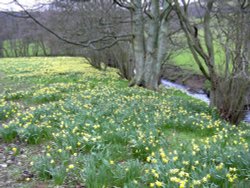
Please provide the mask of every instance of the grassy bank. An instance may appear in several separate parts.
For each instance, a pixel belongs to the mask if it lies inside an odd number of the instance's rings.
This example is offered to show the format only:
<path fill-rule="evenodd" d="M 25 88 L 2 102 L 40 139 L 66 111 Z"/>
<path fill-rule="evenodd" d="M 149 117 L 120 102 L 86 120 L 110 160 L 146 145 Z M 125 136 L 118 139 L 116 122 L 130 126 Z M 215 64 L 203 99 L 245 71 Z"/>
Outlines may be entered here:
<path fill-rule="evenodd" d="M 3 153 L 11 155 L 18 160 L 23 156 L 25 150 L 27 157 L 22 162 L 25 166 L 13 163 L 8 166 L 6 171 L 19 187 L 31 187 L 42 183 L 48 187 L 59 185 L 66 187 L 86 187 L 90 188 L 107 187 L 239 187 L 250 187 L 250 156 L 249 151 L 250 133 L 247 125 L 242 124 L 238 127 L 227 124 L 218 118 L 215 112 L 204 103 L 175 90 L 168 90 L 163 88 L 158 93 L 135 87 L 131 88 L 127 87 L 127 81 L 121 80 L 112 68 L 105 72 L 94 70 L 80 58 L 20 58 L 16 59 L 0 59 L 1 80 L 0 115 L 0 133 Z M 31 176 L 23 176 L 24 169 Z"/>

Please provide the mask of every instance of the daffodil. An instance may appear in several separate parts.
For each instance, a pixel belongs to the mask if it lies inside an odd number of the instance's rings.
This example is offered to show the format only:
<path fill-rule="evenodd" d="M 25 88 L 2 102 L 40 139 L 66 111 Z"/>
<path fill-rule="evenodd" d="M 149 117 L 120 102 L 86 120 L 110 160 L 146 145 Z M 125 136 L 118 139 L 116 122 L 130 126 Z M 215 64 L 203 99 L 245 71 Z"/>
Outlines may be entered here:
<path fill-rule="evenodd" d="M 17 148 L 13 147 L 15 148 L 12 148 L 12 150 L 15 154 L 17 152 Z"/>
<path fill-rule="evenodd" d="M 163 182 L 161 182 L 157 180 L 155 183 L 156 186 L 159 187 L 163 187 Z"/>
<path fill-rule="evenodd" d="M 70 169 L 73 169 L 75 166 L 72 164 L 68 165 L 69 170 Z"/>

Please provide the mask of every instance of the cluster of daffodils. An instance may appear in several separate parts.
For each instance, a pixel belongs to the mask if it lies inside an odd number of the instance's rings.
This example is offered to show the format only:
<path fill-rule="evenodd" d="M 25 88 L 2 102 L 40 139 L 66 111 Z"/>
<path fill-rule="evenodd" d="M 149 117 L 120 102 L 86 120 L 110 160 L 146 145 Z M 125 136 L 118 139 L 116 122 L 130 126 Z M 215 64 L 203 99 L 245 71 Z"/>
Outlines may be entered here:
<path fill-rule="evenodd" d="M 54 183 L 58 185 L 67 182 L 80 182 L 87 187 L 176 187 L 183 188 L 187 187 L 236 186 L 248 181 L 250 172 L 249 142 L 247 138 L 249 131 L 248 127 L 241 128 L 229 125 L 214 116 L 208 106 L 190 98 L 179 91 L 165 90 L 159 93 L 136 87 L 128 88 L 123 80 L 119 80 L 114 70 L 106 73 L 98 71 L 83 63 L 80 58 L 51 58 L 43 59 L 43 63 L 39 64 L 40 59 L 34 58 L 32 63 L 30 60 L 25 62 L 29 70 L 22 70 L 20 63 L 6 64 L 6 72 L 15 77 L 15 73 L 9 67 L 17 65 L 16 71 L 22 82 L 30 81 L 38 83 L 28 91 L 9 92 L 0 97 L 0 123 L 4 124 L 0 130 L 0 135 L 6 141 L 12 141 L 16 139 L 29 144 L 47 145 L 41 147 L 41 153 L 33 158 L 30 166 L 36 175 L 44 179 L 52 179 Z M 18 148 L 12 148 L 13 152 L 18 156 Z M 15 61 L 9 59 L 5 61 Z"/>
<path fill-rule="evenodd" d="M 16 113 L 17 113 L 18 110 L 20 105 L 19 105 L 15 103 L 10 101 L 6 101 L 5 99 L 0 99 L 0 121 L 3 120 L 9 119 L 10 118 Z"/>
<path fill-rule="evenodd" d="M 215 134 L 213 137 L 199 140 L 192 140 L 190 145 L 186 145 L 185 143 L 179 145 L 186 147 L 179 151 L 174 150 L 173 152 L 166 149 L 160 148 L 158 152 L 153 152 L 145 160 L 149 163 L 148 168 L 145 172 L 151 176 L 151 181 L 161 181 L 172 187 L 187 187 L 206 186 L 210 186 L 213 184 L 217 184 L 218 186 L 229 185 L 237 183 L 240 175 L 243 180 L 249 179 L 247 174 L 239 174 L 239 170 L 236 166 L 243 163 L 234 159 L 237 158 L 240 160 L 246 160 L 243 155 L 240 155 L 239 148 L 249 156 L 249 147 L 247 142 L 241 137 L 239 138 L 234 136 L 236 129 L 232 128 L 230 129 L 235 130 L 229 134 L 230 130 L 227 131 L 228 134 L 224 135 L 214 143 Z M 225 141 L 227 137 L 233 138 L 235 143 L 237 143 L 237 149 L 233 148 L 231 144 L 225 145 Z M 248 161 L 243 168 L 247 168 L 249 173 Z M 219 148 L 223 148 L 223 152 L 219 153 Z M 155 182 L 151 182 L 151 185 L 155 186 Z M 241 136 L 243 131 L 238 131 Z M 219 133 L 225 132 L 225 128 Z M 224 158 L 224 161 L 220 160 Z"/>

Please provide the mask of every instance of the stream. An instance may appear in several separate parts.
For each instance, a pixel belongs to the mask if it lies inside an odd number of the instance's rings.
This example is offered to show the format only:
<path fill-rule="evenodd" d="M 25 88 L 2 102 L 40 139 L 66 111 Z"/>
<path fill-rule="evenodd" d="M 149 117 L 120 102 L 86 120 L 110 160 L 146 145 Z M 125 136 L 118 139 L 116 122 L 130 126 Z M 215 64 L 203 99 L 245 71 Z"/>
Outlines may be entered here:
<path fill-rule="evenodd" d="M 187 87 L 183 85 L 177 84 L 173 82 L 166 80 L 162 79 L 161 82 L 165 87 L 170 88 L 174 88 L 179 90 L 185 93 L 190 96 L 203 101 L 207 103 L 208 105 L 210 101 L 210 100 L 207 95 L 203 90 L 197 91 L 199 92 L 191 92 L 189 87 Z M 244 117 L 244 121 L 250 123 L 250 109 L 247 113 L 245 119 Z"/>

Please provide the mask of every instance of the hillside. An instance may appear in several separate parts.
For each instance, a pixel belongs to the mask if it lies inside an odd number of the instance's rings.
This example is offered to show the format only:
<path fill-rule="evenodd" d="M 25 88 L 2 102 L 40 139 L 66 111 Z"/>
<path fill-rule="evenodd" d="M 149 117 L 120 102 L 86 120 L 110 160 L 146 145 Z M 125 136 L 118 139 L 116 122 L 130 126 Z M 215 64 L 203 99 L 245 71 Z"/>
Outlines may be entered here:
<path fill-rule="evenodd" d="M 209 108 L 206 104 L 190 97 L 179 91 L 162 88 L 158 93 L 137 87 L 127 88 L 127 81 L 120 79 L 115 69 L 109 69 L 105 72 L 96 70 L 86 63 L 83 58 L 59 57 L 56 58 L 8 58 L 0 60 L 0 144 L 0 177 L 5 181 L 0 181 L 0 187 L 52 187 L 56 185 L 62 185 L 62 187 L 86 187 L 90 188 L 113 187 L 208 187 L 233 187 L 242 188 L 250 186 L 250 155 L 249 151 L 250 135 L 249 125 L 241 124 L 237 127 L 220 120 L 214 110 Z"/>

